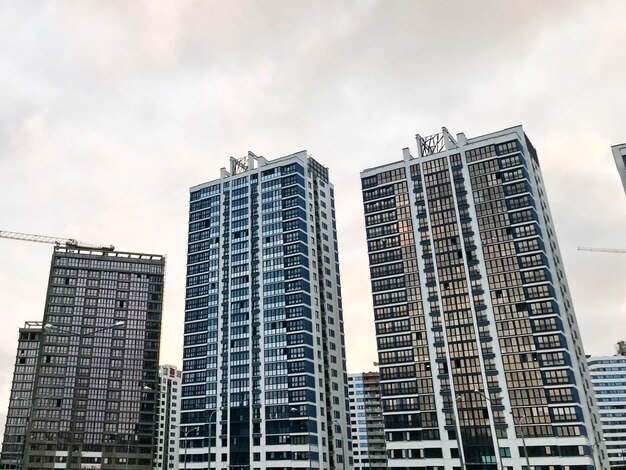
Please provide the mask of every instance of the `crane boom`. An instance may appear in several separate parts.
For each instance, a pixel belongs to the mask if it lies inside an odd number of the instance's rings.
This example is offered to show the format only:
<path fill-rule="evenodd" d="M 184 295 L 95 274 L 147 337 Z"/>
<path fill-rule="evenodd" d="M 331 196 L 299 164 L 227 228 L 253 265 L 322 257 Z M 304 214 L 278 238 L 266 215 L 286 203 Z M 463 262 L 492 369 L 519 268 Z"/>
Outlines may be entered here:
<path fill-rule="evenodd" d="M 626 253 L 626 249 L 603 248 L 585 247 L 578 247 L 578 251 L 602 252 L 609 253 Z"/>
<path fill-rule="evenodd" d="M 96 249 L 106 251 L 114 251 L 114 245 L 106 246 L 92 245 L 83 243 L 73 239 L 39 235 L 5 231 L 0 230 L 0 238 L 2 238 L 40 243 L 53 244 L 57 246 L 64 246 L 70 248 L 81 248 Z"/>

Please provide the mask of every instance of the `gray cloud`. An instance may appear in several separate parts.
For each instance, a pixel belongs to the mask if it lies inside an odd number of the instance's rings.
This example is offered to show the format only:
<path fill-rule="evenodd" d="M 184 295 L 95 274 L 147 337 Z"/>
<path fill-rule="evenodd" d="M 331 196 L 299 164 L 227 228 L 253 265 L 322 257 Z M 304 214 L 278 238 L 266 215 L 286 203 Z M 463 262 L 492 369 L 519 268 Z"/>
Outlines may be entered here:
<path fill-rule="evenodd" d="M 587 352 L 609 354 L 626 322 L 625 256 L 578 253 L 576 245 L 623 246 L 626 223 L 626 204 L 610 155 L 609 145 L 626 140 L 626 123 L 624 2 L 500 2 L 487 0 L 479 2 L 294 2 L 290 1 L 246 2 L 1 2 L 0 9 L 0 209 L 2 229 L 68 236 L 91 242 L 111 243 L 122 249 L 168 254 L 162 362 L 181 363 L 187 196 L 187 187 L 217 177 L 229 157 L 251 150 L 271 158 L 305 148 L 329 168 L 336 188 L 349 369 L 368 370 L 376 357 L 368 282 L 358 174 L 364 168 L 402 158 L 400 148 L 414 145 L 414 133 L 434 133 L 442 126 L 472 136 L 522 123 L 539 151 L 556 226 Z M 51 247 L 4 241 L 0 243 L 1 357 L 14 357 L 16 329 L 26 320 L 41 318 Z M 0 393 L 0 409 L 8 399 L 9 383 L 6 379 Z M 10 377 L 12 361 L 0 366 L 2 377 Z"/>

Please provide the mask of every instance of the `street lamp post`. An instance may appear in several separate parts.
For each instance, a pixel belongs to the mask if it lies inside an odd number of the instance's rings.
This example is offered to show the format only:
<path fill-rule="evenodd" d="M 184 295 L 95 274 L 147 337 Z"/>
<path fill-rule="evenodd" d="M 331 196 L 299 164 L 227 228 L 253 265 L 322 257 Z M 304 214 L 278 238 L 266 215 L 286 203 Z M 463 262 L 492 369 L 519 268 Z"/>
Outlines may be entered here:
<path fill-rule="evenodd" d="M 43 327 L 43 331 L 53 333 L 79 338 L 78 348 L 80 349 L 82 338 L 90 337 L 98 333 L 125 326 L 126 322 L 124 320 L 120 320 L 110 325 L 95 329 L 88 333 L 81 333 L 75 334 L 56 325 L 50 324 L 45 324 Z M 71 419 L 70 424 L 70 439 L 68 443 L 67 468 L 72 468 L 71 462 L 72 460 L 74 434 L 75 418 L 76 391 L 74 388 L 72 396 L 72 402 L 70 412 Z M 78 460 L 77 461 L 77 467 L 81 469 L 82 449 L 77 449 Z M 129 453 L 127 453 L 126 462 L 126 468 L 128 468 Z"/>
<path fill-rule="evenodd" d="M 503 467 L 501 460 L 500 450 L 499 443 L 496 426 L 495 425 L 495 414 L 493 408 L 493 403 L 490 397 L 478 389 L 474 389 L 473 392 L 483 397 L 486 401 L 491 411 L 491 415 L 493 419 L 493 425 L 492 427 L 494 436 L 496 459 L 496 467 Z M 497 399 L 502 399 L 502 397 L 498 395 Z"/>
<path fill-rule="evenodd" d="M 311 432 L 309 428 L 309 425 L 308 418 L 306 423 L 307 429 L 307 433 L 308 455 L 308 463 L 309 461 L 308 468 L 311 469 L 312 467 L 311 444 Z M 290 413 L 295 413 L 300 412 L 300 409 L 295 407 L 291 407 L 290 409 Z"/>
<path fill-rule="evenodd" d="M 130 452 L 130 445 L 131 439 L 130 432 L 126 437 L 127 445 L 126 464 L 125 466 L 126 470 L 130 469 L 129 468 Z M 144 385 L 141 390 L 145 392 L 154 391 L 151 386 Z M 153 439 L 151 447 L 152 447 L 151 451 L 153 454 L 155 450 L 154 447 L 154 436 L 153 434 Z M 133 434 L 133 439 L 136 443 L 138 441 L 136 433 L 134 436 Z"/>
<path fill-rule="evenodd" d="M 461 466 L 461 470 L 465 470 L 466 468 L 463 449 L 462 450 L 461 435 L 461 431 L 460 424 L 457 417 L 458 413 L 458 404 L 462 402 L 462 397 L 460 396 L 455 397 L 456 407 L 454 405 L 452 414 L 454 421 L 457 444 L 459 456 L 459 461 Z"/>
<path fill-rule="evenodd" d="M 58 326 L 50 324 L 45 324 L 42 329 L 46 332 L 55 333 L 65 334 L 67 336 L 72 336 L 81 338 L 86 337 L 92 336 L 97 333 L 109 330 L 123 326 L 127 323 L 123 320 L 120 320 L 111 325 L 93 330 L 92 332 L 85 334 L 73 334 L 72 332 L 65 330 Z"/>
<path fill-rule="evenodd" d="M 191 431 L 195 430 L 195 432 L 199 430 L 198 426 L 193 426 L 195 427 L 186 428 L 184 432 L 185 442 L 184 463 L 184 470 L 187 470 L 187 455 L 188 443 L 187 437 Z M 209 456 L 209 461 L 210 459 L 210 454 Z"/>
<path fill-rule="evenodd" d="M 596 443 L 591 444 L 592 457 L 594 462 L 594 467 L 596 464 L 596 453 L 598 448 L 601 443 L 605 442 L 605 439 L 601 439 L 601 440 L 594 442 Z M 598 468 L 600 467 L 599 465 Z"/>
<path fill-rule="evenodd" d="M 346 455 L 344 447 L 344 437 L 342 432 L 341 434 L 341 438 L 340 443 L 341 441 L 342 461 L 342 469 L 345 470 L 346 466 Z M 336 418 L 333 422 L 339 427 L 341 433 L 341 425 L 337 419 Z"/>
<path fill-rule="evenodd" d="M 211 468 L 211 446 L 212 432 L 211 423 L 213 416 L 215 416 L 218 410 L 219 409 L 214 409 L 208 416 L 208 469 L 210 470 Z M 217 417 L 216 419 L 216 436 L 217 434 Z M 217 463 L 217 458 L 216 461 Z"/>
<path fill-rule="evenodd" d="M 293 464 L 294 459 L 293 450 L 293 429 L 292 424 L 290 419 L 289 423 L 290 436 L 289 443 L 290 448 L 289 448 L 291 464 L 293 468 Z M 293 414 L 298 412 L 300 410 L 299 409 L 295 407 L 291 407 L 289 410 L 289 418 L 290 418 L 294 415 Z"/>
<path fill-rule="evenodd" d="M 528 450 L 526 444 L 524 427 L 522 425 L 521 427 L 521 437 L 524 450 L 525 457 L 528 470 L 532 469 L 531 468 L 529 458 Z M 523 424 L 527 424 L 527 415 L 523 414 L 519 417 L 523 420 Z M 510 414 L 514 417 L 513 413 L 511 411 Z"/>
<path fill-rule="evenodd" d="M 80 339 L 92 336 L 100 332 L 109 330 L 124 326 L 126 323 L 123 319 L 110 325 L 96 329 L 88 333 L 74 333 L 52 324 L 44 324 L 41 331 L 41 338 L 35 370 L 35 380 L 39 380 L 45 341 L 45 333 L 59 334 L 71 337 L 75 337 L 79 339 L 78 347 L 80 348 Z M 26 460 L 28 449 L 32 441 L 31 437 L 33 420 L 31 415 L 29 421 L 27 431 L 24 441 L 24 449 L 22 461 L 22 468 L 28 467 Z M 70 435 L 73 436 L 74 432 L 75 416 L 76 388 L 74 387 L 70 412 Z M 71 468 L 72 452 L 72 437 L 66 445 L 68 445 L 66 468 Z M 79 450 L 78 465 L 80 469 L 81 452 Z M 36 393 L 36 388 L 37 382 L 33 386 L 33 394 Z M 30 411 L 32 416 L 35 407 L 33 406 Z"/>
<path fill-rule="evenodd" d="M 24 468 L 24 462 L 27 442 L 32 441 L 29 439 L 32 420 L 32 410 L 34 407 L 35 400 L 48 399 L 53 399 L 58 398 L 52 394 L 48 394 L 39 396 L 35 396 L 35 389 L 32 392 L 31 398 L 11 398 L 10 401 L 13 402 L 17 401 L 20 402 L 26 402 L 30 404 L 29 416 L 27 418 L 28 422 L 25 428 L 24 436 L 22 436 L 21 446 L 22 452 L 22 460 L 20 464 L 16 462 L 14 466 L 12 464 L 11 468 L 20 469 Z"/>
<path fill-rule="evenodd" d="M 130 452 L 130 435 L 127 435 L 127 446 L 126 463 L 126 467 L 125 465 L 126 470 L 130 469 L 129 468 Z"/>
<path fill-rule="evenodd" d="M 17 464 L 17 459 L 20 457 L 16 457 L 16 462 L 14 466 L 12 464 L 11 468 L 19 469 L 23 468 L 23 460 L 25 455 L 27 435 L 29 434 L 28 430 L 31 423 L 31 417 L 30 417 L 34 403 L 36 399 L 51 399 L 60 398 L 52 394 L 48 394 L 37 396 L 34 395 L 35 391 L 33 390 L 30 398 L 10 398 L 10 403 L 15 402 L 25 402 L 29 405 L 30 409 L 29 413 L 28 422 L 25 428 L 24 436 L 22 436 L 21 445 L 22 462 Z"/>

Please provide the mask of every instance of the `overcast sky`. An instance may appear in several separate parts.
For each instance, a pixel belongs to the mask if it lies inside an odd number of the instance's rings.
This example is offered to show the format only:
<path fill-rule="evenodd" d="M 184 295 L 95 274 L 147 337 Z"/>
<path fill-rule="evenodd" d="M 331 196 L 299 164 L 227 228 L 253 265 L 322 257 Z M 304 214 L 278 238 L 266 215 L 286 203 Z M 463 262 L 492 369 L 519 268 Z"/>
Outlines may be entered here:
<path fill-rule="evenodd" d="M 538 152 L 587 354 L 613 354 L 615 341 L 626 338 L 626 255 L 576 252 L 576 246 L 626 247 L 626 201 L 609 148 L 626 140 L 626 1 L 563 1 L 393 1 L 131 2 L 0 2 L 0 229 L 75 238 L 84 242 L 111 244 L 122 250 L 162 253 L 168 256 L 161 362 L 181 365 L 188 196 L 188 187 L 219 177 L 219 168 L 250 150 L 271 159 L 305 149 L 328 168 L 336 189 L 339 244 L 345 309 L 348 367 L 351 372 L 370 370 L 376 355 L 361 202 L 358 175 L 362 169 L 401 159 L 403 146 L 415 149 L 415 134 L 431 135 L 444 126 L 472 137 L 522 123 Z M 52 246 L 0 239 L 0 429 L 4 423 L 17 343 L 17 330 L 26 320 L 41 320 Z"/>

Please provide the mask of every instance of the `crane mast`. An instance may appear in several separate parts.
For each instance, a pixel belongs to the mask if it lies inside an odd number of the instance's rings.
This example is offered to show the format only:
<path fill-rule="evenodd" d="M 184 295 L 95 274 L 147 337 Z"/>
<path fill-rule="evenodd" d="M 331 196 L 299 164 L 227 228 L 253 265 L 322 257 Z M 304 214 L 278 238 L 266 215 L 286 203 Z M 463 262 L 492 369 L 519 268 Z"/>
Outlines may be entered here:
<path fill-rule="evenodd" d="M 626 249 L 606 248 L 583 247 L 578 247 L 578 251 L 600 252 L 609 253 L 622 253 L 622 254 L 626 253 Z"/>
<path fill-rule="evenodd" d="M 107 246 L 93 245 L 80 242 L 74 239 L 48 236 L 5 231 L 0 230 L 0 238 L 39 243 L 51 244 L 64 247 L 78 249 L 82 248 L 106 251 L 114 251 L 114 245 Z"/>

